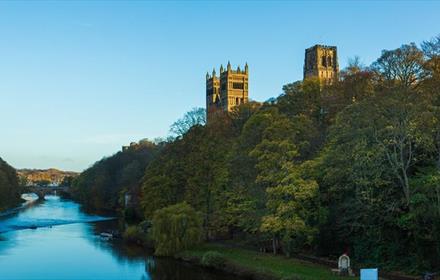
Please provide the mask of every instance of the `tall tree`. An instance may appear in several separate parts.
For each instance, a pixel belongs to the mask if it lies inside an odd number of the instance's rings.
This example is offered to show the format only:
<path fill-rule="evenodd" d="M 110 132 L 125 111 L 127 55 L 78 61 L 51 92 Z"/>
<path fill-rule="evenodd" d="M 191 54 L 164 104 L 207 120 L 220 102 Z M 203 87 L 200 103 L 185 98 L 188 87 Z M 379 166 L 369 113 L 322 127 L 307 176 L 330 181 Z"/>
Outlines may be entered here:
<path fill-rule="evenodd" d="M 184 116 L 175 122 L 171 125 L 170 130 L 171 134 L 175 137 L 180 137 L 186 133 L 192 127 L 198 125 L 205 125 L 206 123 L 206 112 L 204 108 L 193 108 L 192 110 L 184 114 Z"/>
<path fill-rule="evenodd" d="M 425 72 L 423 68 L 424 60 L 423 52 L 413 43 L 409 43 L 401 46 L 401 47 L 394 50 L 383 50 L 381 56 L 372 66 L 375 71 L 379 74 L 378 76 L 382 81 L 383 86 L 387 87 L 402 86 L 407 88 L 416 86 L 425 76 Z"/>
<path fill-rule="evenodd" d="M 299 173 L 298 168 L 294 164 L 286 163 L 283 167 L 287 175 L 281 181 L 279 185 L 267 188 L 267 200 L 268 214 L 262 218 L 261 231 L 271 233 L 274 237 L 273 249 L 275 254 L 277 252 L 276 243 L 276 238 L 281 236 L 284 247 L 284 252 L 288 255 L 294 252 L 298 252 L 306 245 L 311 245 L 314 240 L 317 229 L 319 210 L 317 197 L 318 186 L 315 180 L 304 180 Z"/>

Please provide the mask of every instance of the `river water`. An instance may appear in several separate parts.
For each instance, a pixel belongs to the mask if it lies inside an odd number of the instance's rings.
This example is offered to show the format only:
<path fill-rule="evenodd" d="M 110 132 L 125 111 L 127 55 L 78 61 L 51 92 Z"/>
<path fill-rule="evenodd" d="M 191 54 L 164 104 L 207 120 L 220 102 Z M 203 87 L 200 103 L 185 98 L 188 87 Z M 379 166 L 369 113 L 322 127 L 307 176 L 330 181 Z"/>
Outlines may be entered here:
<path fill-rule="evenodd" d="M 70 200 L 66 200 L 56 196 L 46 196 L 45 201 L 30 203 L 15 213 L 0 216 L 0 279 L 12 280 L 37 279 L 106 279 L 143 279 L 166 280 L 238 280 L 230 275 L 224 275 L 182 262 L 167 258 L 156 258 L 144 250 L 136 246 L 130 246 L 120 241 L 107 241 L 102 239 L 98 233 L 116 228 L 117 221 L 102 217 L 90 215 L 82 211 L 80 205 Z"/>

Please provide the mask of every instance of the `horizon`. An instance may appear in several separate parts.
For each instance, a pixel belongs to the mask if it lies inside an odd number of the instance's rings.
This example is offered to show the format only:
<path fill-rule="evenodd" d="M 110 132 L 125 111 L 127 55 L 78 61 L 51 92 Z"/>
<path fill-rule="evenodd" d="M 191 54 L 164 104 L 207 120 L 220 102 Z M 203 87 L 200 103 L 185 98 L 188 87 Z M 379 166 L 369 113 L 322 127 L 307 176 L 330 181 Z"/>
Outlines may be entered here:
<path fill-rule="evenodd" d="M 281 94 L 283 85 L 302 79 L 304 50 L 316 44 L 337 46 L 340 70 L 346 66 L 350 58 L 359 56 L 363 64 L 369 65 L 379 57 L 383 49 L 393 49 L 414 41 L 417 45 L 440 34 L 438 15 L 440 2 L 315 2 L 238 2 L 181 2 L 0 2 L 0 52 L 3 56 L 0 89 L 1 105 L 0 116 L 5 122 L 0 140 L 0 157 L 17 169 L 46 169 L 51 168 L 80 172 L 102 158 L 118 152 L 123 145 L 146 138 L 151 139 L 167 136 L 171 124 L 194 107 L 205 107 L 205 74 L 230 62 L 233 68 L 249 63 L 249 97 L 254 100 L 263 101 Z"/>

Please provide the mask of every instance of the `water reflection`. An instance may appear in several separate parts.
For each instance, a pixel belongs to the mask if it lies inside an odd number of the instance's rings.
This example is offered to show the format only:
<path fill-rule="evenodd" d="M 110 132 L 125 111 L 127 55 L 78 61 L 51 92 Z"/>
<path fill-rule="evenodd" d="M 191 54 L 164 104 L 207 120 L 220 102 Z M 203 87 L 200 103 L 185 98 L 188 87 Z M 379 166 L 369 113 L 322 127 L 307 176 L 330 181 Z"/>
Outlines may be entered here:
<path fill-rule="evenodd" d="M 90 215 L 82 211 L 79 205 L 69 200 L 65 200 L 53 196 L 47 197 L 45 201 L 26 207 L 15 213 L 0 217 L 0 226 L 4 232 L 0 234 L 0 279 L 7 279 L 113 279 L 130 279 L 191 280 L 195 279 L 218 280 L 235 279 L 229 276 L 214 273 L 188 264 L 165 258 L 154 258 L 147 252 L 139 247 L 126 245 L 120 241 L 110 242 L 102 240 L 99 236 L 100 232 L 107 231 L 118 227 L 118 220 L 107 220 L 103 217 Z M 35 229 L 23 229 L 30 224 L 38 225 Z"/>

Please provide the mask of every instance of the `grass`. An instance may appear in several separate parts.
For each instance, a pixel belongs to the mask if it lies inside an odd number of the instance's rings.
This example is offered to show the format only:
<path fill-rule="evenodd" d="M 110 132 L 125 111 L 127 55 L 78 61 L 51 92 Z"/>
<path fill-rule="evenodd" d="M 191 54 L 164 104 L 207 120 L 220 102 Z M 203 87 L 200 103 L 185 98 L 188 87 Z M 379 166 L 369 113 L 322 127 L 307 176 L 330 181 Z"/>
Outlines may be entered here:
<path fill-rule="evenodd" d="M 222 254 L 226 260 L 228 262 L 236 266 L 255 272 L 269 273 L 281 279 L 285 277 L 287 279 L 295 276 L 299 279 L 308 280 L 335 280 L 348 279 L 345 277 L 341 277 L 334 275 L 328 267 L 318 265 L 295 259 L 271 255 L 243 249 L 227 247 L 219 244 L 205 244 L 197 248 L 186 251 L 182 253 L 182 256 L 201 258 L 206 251 L 216 251 Z M 357 278 L 347 278 L 350 279 L 359 279 Z"/>

